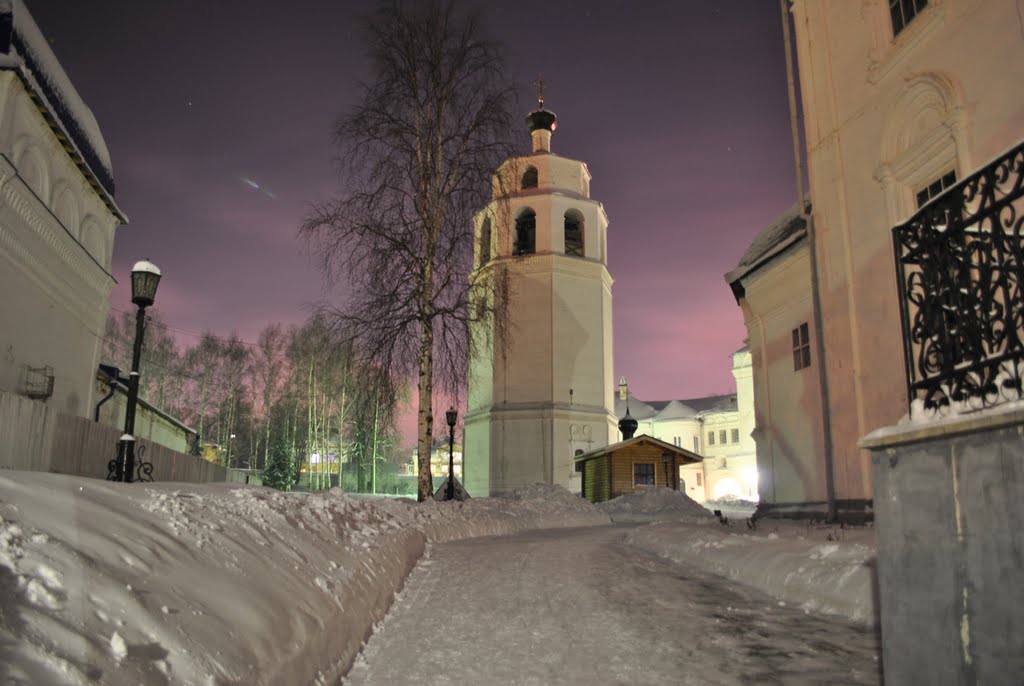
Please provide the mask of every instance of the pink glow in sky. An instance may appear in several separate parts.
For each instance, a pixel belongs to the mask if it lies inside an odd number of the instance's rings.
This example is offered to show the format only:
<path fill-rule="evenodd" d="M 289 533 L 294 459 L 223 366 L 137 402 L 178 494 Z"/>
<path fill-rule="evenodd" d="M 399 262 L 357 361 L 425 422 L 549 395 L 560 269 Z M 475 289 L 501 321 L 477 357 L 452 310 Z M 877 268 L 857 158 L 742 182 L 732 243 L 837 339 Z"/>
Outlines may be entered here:
<path fill-rule="evenodd" d="M 359 18 L 373 6 L 367 1 L 282 3 L 268 0 L 183 0 L 176 2 L 29 0 L 31 11 L 102 128 L 113 160 L 117 201 L 132 223 L 118 229 L 114 254 L 114 308 L 129 307 L 128 273 L 135 260 L 149 258 L 164 271 L 156 308 L 187 344 L 201 330 L 253 340 L 267 322 L 301 323 L 325 293 L 322 278 L 295 235 L 309 201 L 330 196 L 340 183 L 332 163 L 330 125 L 355 100 L 357 80 L 369 77 L 359 41 Z M 560 117 L 552 151 L 586 162 L 593 176 L 592 196 L 603 202 L 609 217 L 609 267 L 614 279 L 615 378 L 625 374 L 638 398 L 669 399 L 727 392 L 733 387 L 729 355 L 744 344 L 742 317 L 721 275 L 733 268 L 754 235 L 792 204 L 795 199 L 779 5 L 761 0 L 718 2 L 545 2 L 526 0 L 489 6 L 489 24 L 506 46 L 511 75 L 522 85 L 522 113 L 532 107 L 529 85 L 541 73 L 548 84 L 545 104 Z M 411 411 L 402 422 L 411 444 L 414 423 Z"/>

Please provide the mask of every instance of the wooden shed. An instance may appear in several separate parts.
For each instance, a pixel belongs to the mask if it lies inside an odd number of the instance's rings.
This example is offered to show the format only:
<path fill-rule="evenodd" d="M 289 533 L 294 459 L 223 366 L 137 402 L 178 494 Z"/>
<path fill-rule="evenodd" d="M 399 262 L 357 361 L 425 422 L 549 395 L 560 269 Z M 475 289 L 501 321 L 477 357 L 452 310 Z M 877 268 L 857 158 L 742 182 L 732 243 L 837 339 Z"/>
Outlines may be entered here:
<path fill-rule="evenodd" d="M 679 466 L 687 464 L 699 463 L 703 460 L 700 455 L 645 434 L 575 457 L 576 471 L 581 472 L 582 496 L 594 503 L 603 502 L 625 494 L 666 486 L 678 491 L 680 485 Z"/>

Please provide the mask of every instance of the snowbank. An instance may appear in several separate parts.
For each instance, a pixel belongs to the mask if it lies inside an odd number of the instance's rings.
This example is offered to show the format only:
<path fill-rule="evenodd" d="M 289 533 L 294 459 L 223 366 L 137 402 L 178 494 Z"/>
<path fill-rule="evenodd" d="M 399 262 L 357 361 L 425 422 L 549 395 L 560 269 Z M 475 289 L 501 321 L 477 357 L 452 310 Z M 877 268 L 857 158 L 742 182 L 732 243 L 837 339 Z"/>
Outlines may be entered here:
<path fill-rule="evenodd" d="M 430 541 L 509 533 L 522 529 L 607 523 L 608 517 L 575 496 L 543 486 L 508 498 L 479 499 L 461 503 L 416 503 L 354 497 L 336 490 L 316 495 L 285 494 L 267 489 L 224 484 L 120 484 L 52 474 L 7 471 L 0 473 L 0 682 L 7 684 L 137 684 L 141 683 L 260 684 L 332 682 L 348 668 L 374 624 L 384 616 L 397 590 Z"/>
<path fill-rule="evenodd" d="M 625 539 L 628 543 L 677 562 L 694 565 L 758 589 L 778 599 L 780 604 L 794 604 L 805 611 L 840 615 L 857 623 L 872 625 L 878 622 L 875 594 L 875 571 L 876 549 L 873 529 L 812 526 L 795 522 L 761 522 L 756 530 L 749 530 L 743 522 L 729 526 L 697 526 L 675 523 L 658 523 L 631 531 Z"/>
<path fill-rule="evenodd" d="M 693 524 L 717 523 L 717 520 L 710 511 L 683 492 L 664 488 L 656 488 L 620 496 L 597 505 L 600 510 L 606 513 L 616 522 L 643 522 L 666 521 L 687 522 Z"/>

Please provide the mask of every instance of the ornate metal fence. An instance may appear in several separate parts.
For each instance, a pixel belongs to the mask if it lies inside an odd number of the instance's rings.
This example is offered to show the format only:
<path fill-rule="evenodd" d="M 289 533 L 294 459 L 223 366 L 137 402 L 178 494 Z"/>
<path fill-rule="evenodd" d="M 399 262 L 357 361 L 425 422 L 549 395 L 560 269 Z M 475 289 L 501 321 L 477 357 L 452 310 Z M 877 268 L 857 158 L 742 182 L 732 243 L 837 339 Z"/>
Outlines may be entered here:
<path fill-rule="evenodd" d="M 1022 373 L 1024 369 L 1024 303 L 1021 289 L 1024 282 L 1024 143 L 1021 143 L 928 203 L 908 221 L 893 228 L 893 234 L 909 400 L 921 399 L 926 409 L 957 403 L 983 408 L 1021 397 Z"/>

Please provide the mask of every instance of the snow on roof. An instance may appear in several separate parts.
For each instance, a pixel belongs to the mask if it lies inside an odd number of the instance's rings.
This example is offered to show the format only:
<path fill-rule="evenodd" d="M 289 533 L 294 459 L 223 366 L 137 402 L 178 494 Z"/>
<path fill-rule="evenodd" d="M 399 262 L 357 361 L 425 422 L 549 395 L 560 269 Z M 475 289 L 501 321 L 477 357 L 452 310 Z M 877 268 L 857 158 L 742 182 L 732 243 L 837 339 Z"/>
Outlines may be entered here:
<path fill-rule="evenodd" d="M 739 261 L 736 268 L 725 275 L 726 282 L 732 284 L 764 264 L 787 247 L 806 235 L 806 223 L 800 214 L 796 202 L 787 211 L 770 225 L 758 233 Z M 807 212 L 810 207 L 808 199 Z"/>
<path fill-rule="evenodd" d="M 664 421 L 677 419 L 696 418 L 702 415 L 722 412 L 737 411 L 736 393 L 731 394 L 710 396 L 687 399 L 681 399 L 650 401 L 642 401 L 629 394 L 629 411 L 631 416 L 638 420 L 647 420 Z M 621 400 L 616 394 L 615 411 L 617 416 L 621 418 L 626 414 L 626 401 Z"/>
<path fill-rule="evenodd" d="M 113 175 L 109 152 L 94 115 L 79 94 L 29 12 L 23 0 L 3 0 L 0 5 L 0 51 L 10 58 L 20 58 L 22 62 L 18 71 L 41 106 L 45 108 L 58 137 L 64 137 L 77 155 L 80 163 L 111 198 L 114 193 Z M 0 68 L 16 68 L 16 61 L 9 59 L 0 64 Z M 120 214 L 116 207 L 112 207 L 116 214 Z"/>

